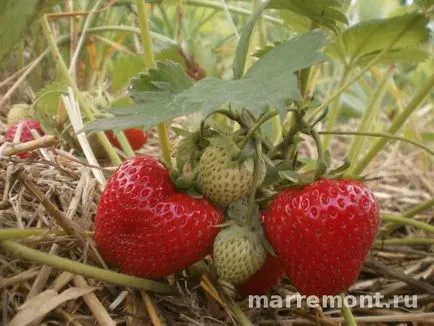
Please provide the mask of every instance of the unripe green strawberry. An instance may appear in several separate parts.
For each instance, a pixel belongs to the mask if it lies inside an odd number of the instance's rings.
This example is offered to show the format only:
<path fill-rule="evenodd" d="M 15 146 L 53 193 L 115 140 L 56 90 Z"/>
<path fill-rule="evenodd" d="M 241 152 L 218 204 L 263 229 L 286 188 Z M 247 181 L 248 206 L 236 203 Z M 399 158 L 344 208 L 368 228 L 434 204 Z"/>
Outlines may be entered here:
<path fill-rule="evenodd" d="M 223 207 L 227 207 L 231 203 L 245 196 L 251 191 L 253 172 L 247 168 L 245 164 L 236 161 L 232 161 L 231 153 L 227 148 L 210 145 L 206 148 L 201 157 L 198 170 L 198 184 L 201 192 L 215 203 Z M 261 161 L 260 170 L 260 176 L 258 181 L 259 185 L 264 179 L 266 170 L 264 161 Z"/>
<path fill-rule="evenodd" d="M 229 227 L 221 230 L 214 242 L 213 253 L 213 257 L 218 276 L 222 279 L 237 284 L 245 282 L 259 270 L 264 263 L 267 255 L 266 249 L 262 244 L 259 234 L 251 231 L 246 227 L 241 227 L 237 225 L 233 225 Z"/>
<path fill-rule="evenodd" d="M 20 103 L 12 106 L 12 107 L 9 111 L 7 117 L 7 122 L 8 126 L 12 126 L 13 125 L 17 122 L 21 120 L 23 120 L 29 117 L 29 105 L 24 103 Z"/>

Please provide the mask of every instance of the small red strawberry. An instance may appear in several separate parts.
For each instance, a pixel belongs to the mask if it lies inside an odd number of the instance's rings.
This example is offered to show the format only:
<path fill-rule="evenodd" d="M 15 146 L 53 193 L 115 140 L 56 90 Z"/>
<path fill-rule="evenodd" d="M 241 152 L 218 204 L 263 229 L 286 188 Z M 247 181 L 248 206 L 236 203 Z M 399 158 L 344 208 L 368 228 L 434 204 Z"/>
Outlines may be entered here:
<path fill-rule="evenodd" d="M 42 129 L 40 122 L 36 120 L 25 119 L 18 121 L 8 128 L 5 135 L 5 140 L 9 142 L 14 143 L 15 141 L 15 137 L 18 130 L 20 132 L 20 136 L 16 143 L 22 143 L 30 141 L 35 139 L 31 131 L 33 129 L 37 131 L 39 135 L 43 136 L 45 134 Z M 30 153 L 21 153 L 16 155 L 23 159 L 30 157 Z"/>
<path fill-rule="evenodd" d="M 345 291 L 356 281 L 368 253 L 372 245 L 379 227 L 379 205 L 371 191 L 362 182 L 350 180 L 337 180 L 323 179 L 301 188 L 290 188 L 280 193 L 265 211 L 264 222 L 266 233 L 278 257 L 282 262 L 286 274 L 294 285 L 305 295 L 334 295 Z"/>
<path fill-rule="evenodd" d="M 206 199 L 196 199 L 184 193 L 177 192 L 166 168 L 155 158 L 148 156 L 138 156 L 124 162 L 109 180 L 100 201 L 95 222 L 95 238 L 98 248 L 105 259 L 112 264 L 120 267 L 123 272 L 145 278 L 161 278 L 180 271 L 203 258 L 211 252 L 214 240 L 219 231 L 218 225 L 223 223 L 223 212 L 213 206 Z"/>
<path fill-rule="evenodd" d="M 251 277 L 244 283 L 235 285 L 239 294 L 243 297 L 250 295 L 264 295 L 271 291 L 275 286 L 280 283 L 284 275 L 284 271 L 281 263 L 278 258 L 271 255 L 268 255 L 264 263 L 260 269 Z"/>
<path fill-rule="evenodd" d="M 133 149 L 133 150 L 137 150 L 141 148 L 147 141 L 148 136 L 146 132 L 142 129 L 138 128 L 130 128 L 132 129 L 127 129 L 123 131 L 130 144 Z M 121 146 L 114 132 L 112 131 L 107 131 L 106 134 L 113 146 L 114 146 L 120 149 L 122 147 Z"/>

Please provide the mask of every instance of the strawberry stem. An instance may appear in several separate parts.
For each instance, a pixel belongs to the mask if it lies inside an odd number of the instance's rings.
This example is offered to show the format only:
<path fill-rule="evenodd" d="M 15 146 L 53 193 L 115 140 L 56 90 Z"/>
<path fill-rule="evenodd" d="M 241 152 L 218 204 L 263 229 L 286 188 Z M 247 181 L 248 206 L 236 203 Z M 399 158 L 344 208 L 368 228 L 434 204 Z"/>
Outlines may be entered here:
<path fill-rule="evenodd" d="M 177 292 L 172 286 L 153 281 L 126 275 L 70 260 L 27 247 L 10 240 L 5 240 L 0 242 L 0 247 L 13 254 L 24 259 L 37 262 L 41 264 L 46 265 L 63 270 L 68 271 L 72 273 L 89 277 L 99 280 L 123 286 L 132 287 L 167 294 L 173 294 Z"/>
<path fill-rule="evenodd" d="M 156 66 L 153 49 L 152 39 L 149 26 L 147 9 L 144 0 L 136 0 L 137 12 L 139 20 L 140 29 L 144 54 L 145 65 L 148 70 Z M 163 159 L 168 169 L 172 170 L 171 150 L 169 137 L 168 128 L 166 123 L 162 123 L 157 126 L 158 136 L 159 134 L 160 147 L 163 155 Z"/>
<path fill-rule="evenodd" d="M 345 304 L 344 300 L 342 300 L 342 305 L 341 312 L 346 322 L 346 325 L 349 326 L 357 326 L 357 323 L 354 317 L 350 308 Z M 344 297 L 344 295 L 341 296 Z"/>
<path fill-rule="evenodd" d="M 42 25 L 45 36 L 47 40 L 54 59 L 56 61 L 62 75 L 68 83 L 72 89 L 78 101 L 83 112 L 90 121 L 94 121 L 95 117 L 91 107 L 86 99 L 80 91 L 77 86 L 72 77 L 69 73 L 68 69 L 62 57 L 59 49 L 51 31 L 48 21 L 47 14 L 42 16 Z M 118 165 L 122 163 L 121 159 L 116 152 L 104 132 L 98 132 L 97 136 L 102 145 L 109 156 L 113 164 Z"/>
<path fill-rule="evenodd" d="M 390 127 L 387 131 L 388 134 L 395 134 L 404 124 L 407 120 L 410 115 L 416 110 L 426 97 L 431 93 L 434 86 L 434 74 L 433 73 L 429 79 L 426 82 L 419 90 L 408 104 L 402 113 L 397 116 Z M 386 139 L 378 139 L 370 149 L 366 155 L 357 164 L 352 171 L 355 174 L 361 174 L 364 170 L 374 158 L 383 148 L 387 144 L 388 140 Z"/>
<path fill-rule="evenodd" d="M 427 223 L 421 222 L 413 219 L 400 216 L 386 215 L 381 215 L 381 220 L 388 222 L 398 223 L 400 224 L 413 226 L 430 233 L 434 233 L 434 226 Z"/>
<path fill-rule="evenodd" d="M 25 229 L 15 228 L 9 228 L 7 229 L 0 229 L 0 241 L 3 240 L 21 239 L 39 236 L 41 238 L 46 238 L 58 236 L 68 236 L 65 232 L 60 230 L 58 231 L 53 231 L 48 229 L 40 228 L 29 228 Z M 94 232 L 86 231 L 82 233 L 86 237 L 92 237 Z"/>
<path fill-rule="evenodd" d="M 255 136 L 256 150 L 256 155 L 254 164 L 254 168 L 251 187 L 252 189 L 249 197 L 248 204 L 247 214 L 246 218 L 247 224 L 250 228 L 252 226 L 253 222 L 253 212 L 255 205 L 255 200 L 256 192 L 258 185 L 259 187 L 258 182 L 260 175 L 260 168 L 262 157 L 262 144 L 261 140 L 256 137 Z"/>
<path fill-rule="evenodd" d="M 374 247 L 379 248 L 386 246 L 393 246 L 414 245 L 434 245 L 434 238 L 403 238 L 401 239 L 389 239 L 385 240 L 379 239 L 375 241 L 374 246 Z"/>
<path fill-rule="evenodd" d="M 265 122 L 266 122 L 270 119 L 278 115 L 278 112 L 274 111 L 272 111 L 262 116 L 248 132 L 247 134 L 241 143 L 239 147 L 241 151 L 244 148 L 248 142 L 255 134 Z"/>
<path fill-rule="evenodd" d="M 313 138 L 315 142 L 317 149 L 317 161 L 315 177 L 318 178 L 325 174 L 327 170 L 328 166 L 326 161 L 325 161 L 323 149 L 321 140 L 317 131 L 312 128 L 310 131 L 310 134 Z"/>
<path fill-rule="evenodd" d="M 388 133 L 374 132 L 363 132 L 359 131 L 355 132 L 349 131 L 319 131 L 321 132 L 317 132 L 321 135 L 342 135 L 347 136 L 345 135 L 352 136 L 350 135 L 361 136 L 366 136 L 371 137 L 384 138 L 390 140 L 397 140 L 409 143 L 424 150 L 429 153 L 429 154 L 434 155 L 434 151 L 429 148 L 426 146 L 416 141 L 411 140 L 404 137 L 398 136 L 393 135 Z"/>

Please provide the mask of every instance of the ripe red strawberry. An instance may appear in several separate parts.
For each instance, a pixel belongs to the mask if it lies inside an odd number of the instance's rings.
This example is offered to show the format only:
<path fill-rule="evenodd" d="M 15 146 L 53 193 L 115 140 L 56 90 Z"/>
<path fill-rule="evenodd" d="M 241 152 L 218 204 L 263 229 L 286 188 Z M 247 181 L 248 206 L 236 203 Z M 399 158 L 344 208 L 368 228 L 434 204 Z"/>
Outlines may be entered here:
<path fill-rule="evenodd" d="M 132 129 L 127 129 L 123 131 L 130 144 L 133 149 L 133 150 L 137 150 L 141 148 L 147 141 L 148 136 L 146 132 L 142 129 L 138 128 L 130 128 Z M 106 134 L 113 146 L 118 147 L 116 148 L 121 148 L 121 146 L 114 132 L 112 131 L 107 131 Z"/>
<path fill-rule="evenodd" d="M 19 128 L 21 129 L 20 137 L 17 143 L 22 143 L 34 140 L 31 130 L 33 129 L 37 131 L 41 136 L 45 134 L 42 129 L 40 122 L 36 120 L 25 119 L 18 121 L 8 128 L 5 135 L 5 140 L 12 143 L 14 142 L 15 136 Z M 30 153 L 21 153 L 16 155 L 23 159 L 30 157 Z"/>
<path fill-rule="evenodd" d="M 164 277 L 182 270 L 205 257 L 212 250 L 213 242 L 219 231 L 217 225 L 223 223 L 223 212 L 213 206 L 206 199 L 195 199 L 184 193 L 177 192 L 166 168 L 155 158 L 148 156 L 138 156 L 123 163 L 110 179 L 100 200 L 95 222 L 95 238 L 98 248 L 105 259 L 110 263 L 120 267 L 123 272 L 141 277 L 150 278 Z"/>
<path fill-rule="evenodd" d="M 279 194 L 265 211 L 264 222 L 267 235 L 277 255 L 283 264 L 286 274 L 294 285 L 305 295 L 331 295 L 338 294 L 347 290 L 357 278 L 359 274 L 369 250 L 372 245 L 379 227 L 379 205 L 372 193 L 362 182 L 350 180 L 336 180 L 322 179 L 310 185 L 296 189 L 288 189 Z"/>
<path fill-rule="evenodd" d="M 284 275 L 284 271 L 281 263 L 277 257 L 270 255 L 268 255 L 262 267 L 251 277 L 244 283 L 235 285 L 239 294 L 243 297 L 250 295 L 264 295 L 271 291 L 276 285 L 280 283 Z"/>

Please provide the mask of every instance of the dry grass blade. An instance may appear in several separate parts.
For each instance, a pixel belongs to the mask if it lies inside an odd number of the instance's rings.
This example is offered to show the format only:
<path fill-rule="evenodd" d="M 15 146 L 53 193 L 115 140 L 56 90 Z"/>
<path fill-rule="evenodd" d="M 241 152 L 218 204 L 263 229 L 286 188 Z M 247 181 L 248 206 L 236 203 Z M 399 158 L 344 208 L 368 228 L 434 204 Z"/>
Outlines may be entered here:
<path fill-rule="evenodd" d="M 36 139 L 23 143 L 13 144 L 9 144 L 2 150 L 1 155 L 8 156 L 15 155 L 19 153 L 28 152 L 37 149 L 43 148 L 47 148 L 58 144 L 59 140 L 56 136 L 49 135 L 45 135 L 40 138 Z"/>
<path fill-rule="evenodd" d="M 9 324 L 9 326 L 27 326 L 44 317 L 48 313 L 67 301 L 76 299 L 95 290 L 92 288 L 87 288 L 70 288 L 59 294 L 54 290 L 46 290 L 30 300 L 20 307 L 17 315 L 13 318 Z"/>
<path fill-rule="evenodd" d="M 23 170 L 17 170 L 14 174 L 15 177 L 19 179 L 32 194 L 37 198 L 50 214 L 55 219 L 57 223 L 67 234 L 75 237 L 84 251 L 89 245 L 88 239 L 83 235 L 83 231 L 76 225 L 62 214 L 50 200 L 45 197 L 43 193 L 36 184 L 27 177 Z M 94 261 L 99 261 L 98 256 L 92 251 L 88 253 L 90 258 Z"/>
<path fill-rule="evenodd" d="M 94 293 L 83 294 L 83 298 L 96 320 L 101 325 L 113 326 L 117 324 L 110 316 L 107 311 Z M 74 276 L 74 284 L 79 288 L 84 288 L 82 289 L 90 288 L 86 281 L 82 276 Z"/>
<path fill-rule="evenodd" d="M 386 265 L 380 262 L 369 259 L 364 265 L 375 270 L 382 274 L 404 282 L 420 290 L 427 292 L 432 295 L 434 295 L 434 287 L 429 284 L 415 279 L 397 271 L 398 270 L 393 270 Z"/>

